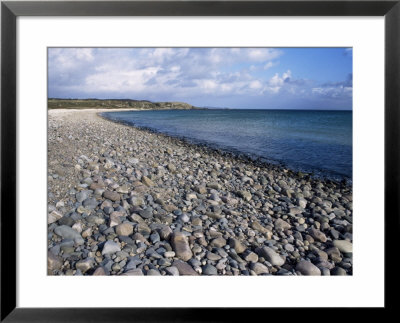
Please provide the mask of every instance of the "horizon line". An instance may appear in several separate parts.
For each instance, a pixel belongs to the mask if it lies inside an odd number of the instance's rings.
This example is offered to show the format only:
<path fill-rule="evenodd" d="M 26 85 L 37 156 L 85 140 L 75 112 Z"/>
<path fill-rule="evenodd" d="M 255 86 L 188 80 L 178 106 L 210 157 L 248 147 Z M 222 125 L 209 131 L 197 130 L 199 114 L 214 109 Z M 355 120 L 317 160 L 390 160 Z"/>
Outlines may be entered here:
<path fill-rule="evenodd" d="M 141 99 L 119 98 L 109 98 L 105 99 L 93 98 L 61 98 L 51 97 L 47 100 L 83 100 L 114 101 L 144 101 L 153 103 L 166 102 L 176 102 L 185 103 L 197 108 L 208 109 L 214 109 L 237 110 L 241 109 L 244 110 L 293 110 L 316 111 L 351 111 L 353 110 L 352 106 L 351 108 L 325 109 L 321 108 L 266 108 L 268 107 L 258 108 L 229 107 L 205 106 L 196 106 L 184 101 L 153 101 L 146 99 Z"/>

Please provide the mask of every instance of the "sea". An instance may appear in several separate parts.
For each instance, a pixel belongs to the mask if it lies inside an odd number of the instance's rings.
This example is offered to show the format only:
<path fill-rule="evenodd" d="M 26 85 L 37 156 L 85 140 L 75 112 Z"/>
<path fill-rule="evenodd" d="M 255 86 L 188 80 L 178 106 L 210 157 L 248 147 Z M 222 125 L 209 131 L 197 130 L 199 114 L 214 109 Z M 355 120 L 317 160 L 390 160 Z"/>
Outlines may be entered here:
<path fill-rule="evenodd" d="M 242 155 L 268 163 L 288 168 L 322 178 L 351 181 L 352 177 L 352 111 L 290 110 L 232 109 L 203 109 L 199 110 L 163 110 L 106 112 L 101 114 L 106 118 L 132 126 L 147 129 L 174 137 L 182 138 L 191 143 L 205 145 L 214 148 Z"/>

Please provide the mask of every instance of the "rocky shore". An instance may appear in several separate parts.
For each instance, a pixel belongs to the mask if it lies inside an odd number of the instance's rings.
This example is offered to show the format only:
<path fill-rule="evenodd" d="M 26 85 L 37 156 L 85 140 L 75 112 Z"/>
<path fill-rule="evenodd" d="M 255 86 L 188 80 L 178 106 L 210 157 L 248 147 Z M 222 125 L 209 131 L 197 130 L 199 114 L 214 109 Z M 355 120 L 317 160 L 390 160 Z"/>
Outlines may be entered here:
<path fill-rule="evenodd" d="M 345 184 L 312 178 L 275 166 L 262 164 L 158 134 L 111 122 L 102 118 L 93 110 L 48 110 L 48 275 L 297 275 L 352 275 L 352 187 Z"/>

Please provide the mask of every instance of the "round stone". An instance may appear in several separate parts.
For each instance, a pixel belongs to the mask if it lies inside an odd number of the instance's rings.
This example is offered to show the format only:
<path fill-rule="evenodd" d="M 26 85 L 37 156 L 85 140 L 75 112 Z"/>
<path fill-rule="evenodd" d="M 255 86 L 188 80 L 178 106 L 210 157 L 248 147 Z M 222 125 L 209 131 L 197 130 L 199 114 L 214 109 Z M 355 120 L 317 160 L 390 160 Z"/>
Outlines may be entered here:
<path fill-rule="evenodd" d="M 310 262 L 311 261 L 302 260 L 296 265 L 296 270 L 300 272 L 303 275 L 315 275 L 320 276 L 321 274 L 321 273 L 320 269 Z"/>
<path fill-rule="evenodd" d="M 213 266 L 209 264 L 206 264 L 206 265 L 202 267 L 202 273 L 205 275 L 218 275 L 218 273 L 217 269 Z"/>
<path fill-rule="evenodd" d="M 102 255 L 112 254 L 115 253 L 119 251 L 121 251 L 119 244 L 113 241 L 109 240 L 104 244 L 102 252 Z"/>
<path fill-rule="evenodd" d="M 115 231 L 117 235 L 122 236 L 128 236 L 133 234 L 133 225 L 129 223 L 124 223 L 120 224 L 115 227 Z"/>
<path fill-rule="evenodd" d="M 336 240 L 334 241 L 333 242 L 334 246 L 338 248 L 341 252 L 346 253 L 352 253 L 353 249 L 352 243 L 350 241 L 344 240 Z"/>

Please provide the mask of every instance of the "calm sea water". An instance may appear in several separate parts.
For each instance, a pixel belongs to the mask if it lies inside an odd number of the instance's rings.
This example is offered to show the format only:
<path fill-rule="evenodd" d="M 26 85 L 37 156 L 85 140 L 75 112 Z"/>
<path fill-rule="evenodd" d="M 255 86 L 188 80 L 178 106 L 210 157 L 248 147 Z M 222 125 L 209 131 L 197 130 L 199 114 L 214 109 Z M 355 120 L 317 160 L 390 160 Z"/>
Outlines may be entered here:
<path fill-rule="evenodd" d="M 206 144 L 212 147 L 245 154 L 254 158 L 258 157 L 267 162 L 275 164 L 280 164 L 297 171 L 311 172 L 319 176 L 335 179 L 351 179 L 352 175 L 352 111 L 270 110 L 210 110 L 203 110 L 129 111 L 119 112 L 107 112 L 102 114 L 107 118 L 134 126 L 146 128 L 176 137 L 184 138 L 191 142 L 196 143 Z"/>

